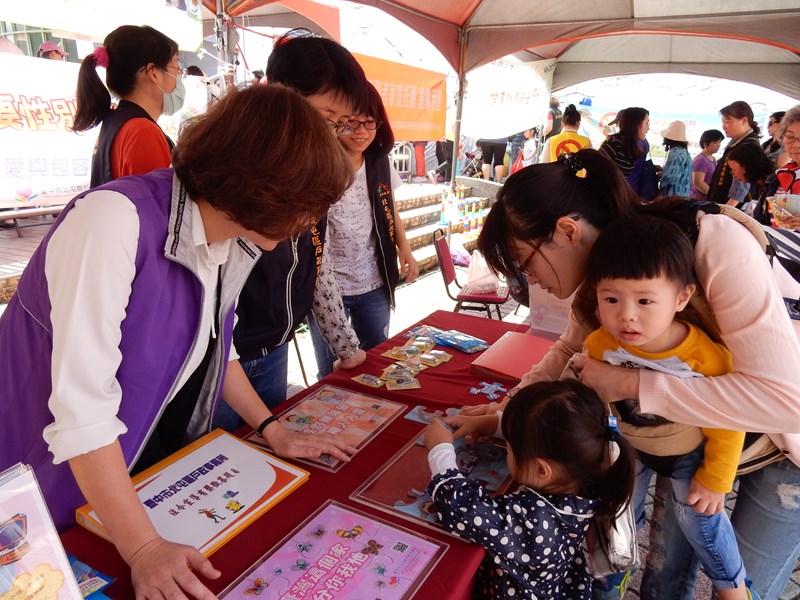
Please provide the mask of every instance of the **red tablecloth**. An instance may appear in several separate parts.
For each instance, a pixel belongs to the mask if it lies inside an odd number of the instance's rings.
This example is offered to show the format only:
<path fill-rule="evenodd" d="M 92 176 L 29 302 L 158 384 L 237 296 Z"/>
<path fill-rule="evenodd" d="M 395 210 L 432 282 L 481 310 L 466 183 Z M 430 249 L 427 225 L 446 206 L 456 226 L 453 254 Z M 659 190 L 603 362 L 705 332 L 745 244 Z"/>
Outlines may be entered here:
<path fill-rule="evenodd" d="M 475 572 L 484 554 L 483 548 L 350 500 L 348 496 L 385 463 L 406 443 L 421 432 L 423 426 L 401 417 L 395 420 L 337 473 L 331 473 L 300 464 L 312 472 L 309 480 L 211 556 L 214 566 L 222 571 L 222 578 L 207 585 L 218 593 L 243 572 L 328 499 L 336 500 L 397 524 L 447 543 L 449 547 L 442 560 L 414 597 L 419 600 L 469 599 Z M 279 413 L 324 383 L 405 403 L 411 407 L 421 404 L 444 406 L 485 403 L 486 396 L 469 394 L 469 388 L 487 378 L 471 372 L 470 365 L 478 354 L 466 354 L 455 349 L 443 348 L 454 355 L 452 361 L 424 371 L 418 375 L 422 389 L 390 392 L 384 388 L 372 389 L 349 379 L 361 373 L 381 374 L 382 369 L 394 361 L 379 354 L 393 347 L 403 345 L 405 338 L 400 334 L 369 351 L 364 365 L 352 371 L 334 373 L 277 408 Z M 105 591 L 113 598 L 133 598 L 129 572 L 114 546 L 77 525 L 61 537 L 67 551 L 100 571 L 118 580 Z M 438 311 L 418 322 L 444 329 L 455 329 L 480 338 L 491 344 L 508 331 L 525 331 L 523 326 L 461 314 Z"/>

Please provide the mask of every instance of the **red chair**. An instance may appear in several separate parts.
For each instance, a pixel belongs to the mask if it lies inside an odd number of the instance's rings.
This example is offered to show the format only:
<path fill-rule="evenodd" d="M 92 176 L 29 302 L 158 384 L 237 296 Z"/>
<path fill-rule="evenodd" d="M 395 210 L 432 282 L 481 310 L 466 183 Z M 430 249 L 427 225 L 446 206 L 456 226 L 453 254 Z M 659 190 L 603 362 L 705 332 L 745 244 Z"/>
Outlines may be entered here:
<path fill-rule="evenodd" d="M 447 294 L 449 298 L 456 302 L 454 312 L 459 312 L 460 310 L 485 311 L 488 317 L 492 319 L 491 307 L 494 306 L 499 319 L 502 320 L 502 315 L 498 307 L 508 301 L 509 295 L 509 290 L 507 285 L 501 283 L 495 293 L 476 293 L 471 291 L 468 285 L 463 286 L 458 282 L 454 265 L 444 229 L 437 229 L 433 235 L 433 241 L 444 281 Z M 456 296 L 452 294 L 450 284 L 454 282 L 458 289 Z"/>

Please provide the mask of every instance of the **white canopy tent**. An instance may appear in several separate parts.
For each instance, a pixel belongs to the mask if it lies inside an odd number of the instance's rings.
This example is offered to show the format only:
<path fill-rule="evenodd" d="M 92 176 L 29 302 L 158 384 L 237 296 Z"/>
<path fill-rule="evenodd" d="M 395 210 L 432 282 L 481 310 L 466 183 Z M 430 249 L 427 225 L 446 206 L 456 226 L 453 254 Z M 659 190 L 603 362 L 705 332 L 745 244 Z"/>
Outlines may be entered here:
<path fill-rule="evenodd" d="M 458 74 L 459 82 L 455 135 L 458 140 L 463 98 L 467 72 L 511 53 L 523 61 L 557 59 L 551 87 L 556 91 L 573 84 L 605 76 L 641 73 L 684 73 L 731 79 L 756 84 L 800 99 L 800 4 L 795 0 L 629 0 L 560 0 L 556 2 L 521 0 L 351 0 L 381 9 L 421 34 L 437 48 Z M 275 0 L 216 0 L 230 15 L 239 15 L 272 4 Z"/>

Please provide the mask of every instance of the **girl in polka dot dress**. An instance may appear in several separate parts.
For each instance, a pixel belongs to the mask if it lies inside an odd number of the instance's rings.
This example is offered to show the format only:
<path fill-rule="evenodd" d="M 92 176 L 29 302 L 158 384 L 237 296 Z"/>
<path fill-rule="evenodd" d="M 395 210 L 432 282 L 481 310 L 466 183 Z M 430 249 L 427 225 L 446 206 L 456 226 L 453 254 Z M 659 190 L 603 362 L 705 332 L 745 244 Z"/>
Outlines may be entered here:
<path fill-rule="evenodd" d="M 426 429 L 425 438 L 433 478 L 427 490 L 432 498 L 444 529 L 486 548 L 486 556 L 478 571 L 474 598 L 591 599 L 591 579 L 581 545 L 593 518 L 611 519 L 629 501 L 634 481 L 634 457 L 630 445 L 607 426 L 605 405 L 592 389 L 574 380 L 535 383 L 522 389 L 510 400 L 504 412 L 481 416 L 452 416 L 442 420 L 457 430 L 454 435 L 437 420 Z M 478 481 L 465 477 L 457 470 L 453 439 L 474 433 L 501 435 L 506 439 L 508 467 L 520 487 L 514 493 L 490 496 Z M 612 465 L 610 440 L 614 440 L 621 452 Z"/>

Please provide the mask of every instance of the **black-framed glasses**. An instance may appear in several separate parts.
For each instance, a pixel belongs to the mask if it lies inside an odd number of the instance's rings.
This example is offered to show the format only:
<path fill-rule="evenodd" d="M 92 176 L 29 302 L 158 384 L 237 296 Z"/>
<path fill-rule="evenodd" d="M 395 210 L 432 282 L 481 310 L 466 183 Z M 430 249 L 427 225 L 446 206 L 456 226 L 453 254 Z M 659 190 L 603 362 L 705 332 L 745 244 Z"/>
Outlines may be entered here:
<path fill-rule="evenodd" d="M 340 122 L 337 123 L 330 119 L 326 119 L 327 122 L 330 128 L 335 131 L 338 135 L 342 136 L 346 136 L 353 132 L 354 128 L 348 124 Z"/>
<path fill-rule="evenodd" d="M 528 270 L 533 259 L 538 252 L 541 246 L 541 243 L 532 246 L 532 250 L 525 260 L 517 265 L 515 266 L 519 271 L 527 276 L 533 276 Z"/>
<path fill-rule="evenodd" d="M 359 127 L 363 126 L 367 130 L 373 131 L 379 129 L 382 124 L 381 121 L 370 120 L 366 121 L 362 121 L 355 119 L 349 119 L 349 124 L 353 131 L 357 130 Z"/>

